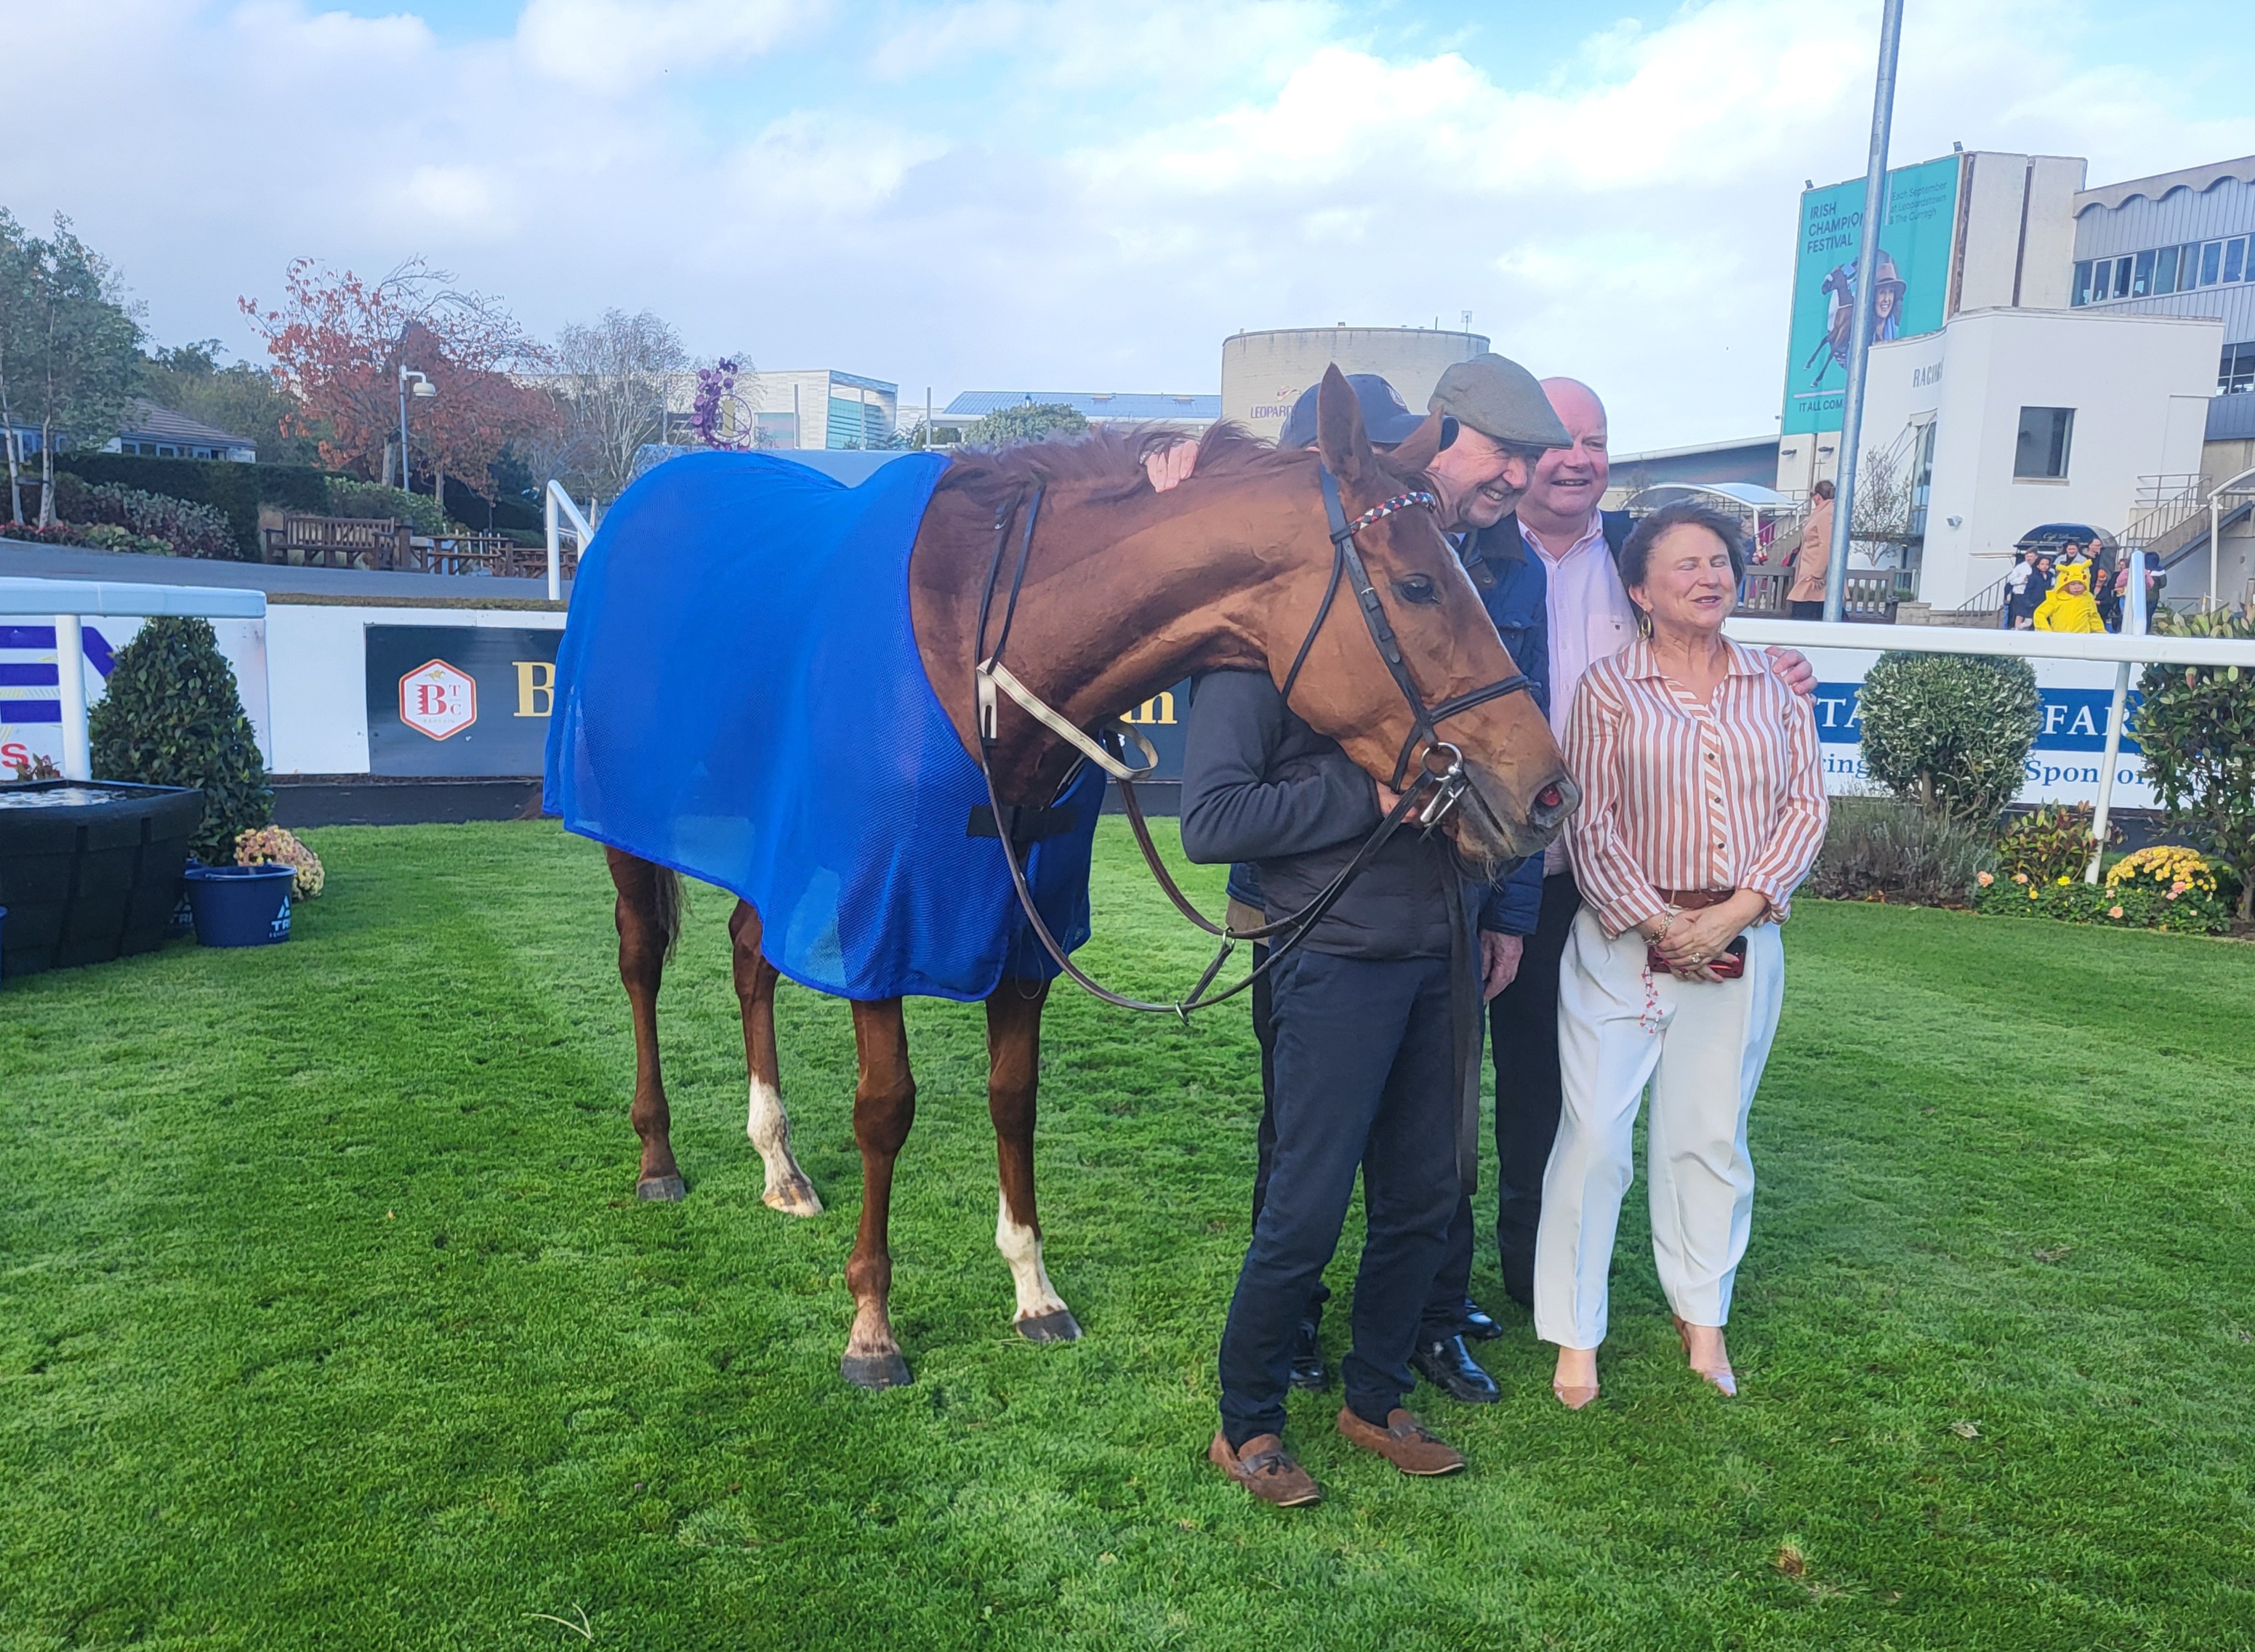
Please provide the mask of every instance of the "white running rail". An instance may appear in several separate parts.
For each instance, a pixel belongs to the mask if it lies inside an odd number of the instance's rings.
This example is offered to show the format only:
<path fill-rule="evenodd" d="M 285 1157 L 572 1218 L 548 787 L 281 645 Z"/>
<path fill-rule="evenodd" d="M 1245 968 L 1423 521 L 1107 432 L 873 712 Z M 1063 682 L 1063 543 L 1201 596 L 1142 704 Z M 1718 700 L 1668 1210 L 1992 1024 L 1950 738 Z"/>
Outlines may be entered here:
<path fill-rule="evenodd" d="M 580 556 L 584 558 L 594 535 L 587 514 L 583 514 L 559 480 L 551 479 L 544 489 L 544 519 L 547 558 L 546 575 L 548 600 L 560 600 L 560 534 L 569 530 L 574 536 Z M 594 503 L 590 500 L 589 514 Z"/>

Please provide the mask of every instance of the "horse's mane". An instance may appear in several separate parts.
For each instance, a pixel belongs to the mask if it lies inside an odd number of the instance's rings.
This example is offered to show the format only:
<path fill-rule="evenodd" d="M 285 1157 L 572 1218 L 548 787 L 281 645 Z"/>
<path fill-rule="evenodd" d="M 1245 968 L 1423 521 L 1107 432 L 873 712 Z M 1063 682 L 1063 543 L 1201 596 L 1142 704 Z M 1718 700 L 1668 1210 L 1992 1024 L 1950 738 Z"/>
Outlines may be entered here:
<path fill-rule="evenodd" d="M 987 504 L 1001 505 L 1041 480 L 1053 486 L 1083 482 L 1114 485 L 1094 494 L 1097 502 L 1116 502 L 1149 486 L 1143 466 L 1147 456 L 1184 439 L 1181 431 L 1163 426 L 1140 424 L 1120 429 L 1105 427 L 1071 439 L 1049 438 L 995 449 L 959 451 L 939 485 Z M 1282 451 L 1232 421 L 1218 421 L 1198 438 L 1197 477 L 1205 479 L 1300 467 L 1316 461 L 1312 451 Z"/>

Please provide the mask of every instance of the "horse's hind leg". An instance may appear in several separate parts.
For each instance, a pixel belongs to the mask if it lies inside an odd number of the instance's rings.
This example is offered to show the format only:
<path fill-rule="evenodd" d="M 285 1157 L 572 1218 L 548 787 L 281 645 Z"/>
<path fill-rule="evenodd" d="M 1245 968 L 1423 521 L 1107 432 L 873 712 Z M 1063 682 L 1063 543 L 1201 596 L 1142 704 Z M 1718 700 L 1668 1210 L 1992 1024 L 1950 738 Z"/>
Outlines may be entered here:
<path fill-rule="evenodd" d="M 741 1008 L 748 1077 L 748 1138 L 762 1157 L 765 1172 L 764 1203 L 788 1214 L 810 1217 L 819 1214 L 823 1207 L 811 1183 L 790 1152 L 789 1123 L 779 1092 L 779 1063 L 774 1019 L 774 998 L 780 973 L 761 954 L 762 925 L 755 907 L 740 901 L 730 920 L 734 984 Z"/>
<path fill-rule="evenodd" d="M 859 1064 L 854 1116 L 854 1135 L 864 1161 L 864 1196 L 857 1237 L 846 1277 L 856 1305 L 855 1319 L 840 1368 L 845 1379 L 859 1387 L 879 1390 L 908 1382 L 911 1376 L 893 1334 L 888 1312 L 891 1268 L 889 1248 L 889 1200 L 896 1160 L 912 1124 L 916 1100 L 900 998 L 852 1003 Z"/>
<path fill-rule="evenodd" d="M 1033 1146 L 1038 1084 L 1040 1026 L 1048 983 L 1006 976 L 987 1001 L 990 1058 L 989 1110 L 996 1132 L 1000 1186 L 996 1242 L 1011 1270 L 1016 1297 L 1016 1327 L 1022 1335 L 1035 1341 L 1073 1340 L 1082 1334 L 1074 1317 L 1051 1285 L 1043 1264 L 1035 1192 Z"/>
<path fill-rule="evenodd" d="M 615 920 L 620 938 L 619 970 L 629 1001 L 636 1051 L 636 1086 L 629 1119 L 643 1144 L 636 1193 L 645 1200 L 676 1200 L 685 1197 L 685 1186 L 670 1144 L 670 1113 L 662 1082 L 656 1008 L 664 968 L 678 929 L 678 885 L 675 872 L 611 847 L 605 851 L 616 891 Z"/>

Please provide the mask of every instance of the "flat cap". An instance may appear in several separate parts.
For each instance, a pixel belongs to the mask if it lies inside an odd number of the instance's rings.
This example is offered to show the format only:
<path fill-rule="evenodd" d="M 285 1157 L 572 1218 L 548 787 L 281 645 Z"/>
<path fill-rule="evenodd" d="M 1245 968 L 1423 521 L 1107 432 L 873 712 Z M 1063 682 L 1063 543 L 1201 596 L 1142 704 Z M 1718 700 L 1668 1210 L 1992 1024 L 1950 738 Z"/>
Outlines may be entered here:
<path fill-rule="evenodd" d="M 1499 442 L 1540 449 L 1571 446 L 1571 440 L 1535 379 L 1521 365 L 1494 353 L 1486 353 L 1452 365 L 1443 373 L 1429 403 L 1430 410 L 1446 415 Z"/>

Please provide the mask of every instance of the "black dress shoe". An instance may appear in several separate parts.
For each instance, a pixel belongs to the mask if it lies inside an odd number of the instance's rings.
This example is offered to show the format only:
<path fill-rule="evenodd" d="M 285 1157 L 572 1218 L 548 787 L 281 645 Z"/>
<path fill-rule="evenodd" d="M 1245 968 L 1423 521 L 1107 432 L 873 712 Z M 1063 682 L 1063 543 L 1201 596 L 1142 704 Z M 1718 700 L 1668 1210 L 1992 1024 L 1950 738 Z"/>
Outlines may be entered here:
<path fill-rule="evenodd" d="M 1473 1360 L 1461 1334 L 1453 1334 L 1438 1340 L 1422 1338 L 1410 1362 L 1417 1372 L 1452 1398 L 1465 1404 L 1488 1404 L 1499 1402 L 1501 1391 L 1493 1378 Z"/>
<path fill-rule="evenodd" d="M 1303 1320 L 1296 1328 L 1288 1375 L 1288 1387 L 1305 1391 L 1322 1391 L 1329 1384 L 1317 1324 Z"/>
<path fill-rule="evenodd" d="M 1486 1341 L 1495 1340 L 1504 1334 L 1502 1326 L 1467 1296 L 1460 1311 L 1464 1335 L 1476 1340 Z"/>

